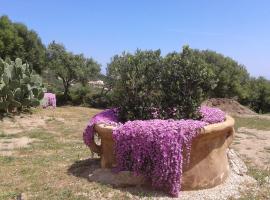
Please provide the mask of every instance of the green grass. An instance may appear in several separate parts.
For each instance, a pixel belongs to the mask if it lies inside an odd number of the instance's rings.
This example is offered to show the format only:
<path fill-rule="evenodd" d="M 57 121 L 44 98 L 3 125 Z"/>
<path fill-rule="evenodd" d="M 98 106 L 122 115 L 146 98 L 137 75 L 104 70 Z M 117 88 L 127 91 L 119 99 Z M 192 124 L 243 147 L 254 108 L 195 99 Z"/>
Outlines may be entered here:
<path fill-rule="evenodd" d="M 13 135 L 8 134 L 4 134 L 6 133 L 0 131 L 0 139 L 7 139 L 16 137 L 13 133 Z"/>
<path fill-rule="evenodd" d="M 266 119 L 252 118 L 245 118 L 235 117 L 235 127 L 237 131 L 239 129 L 237 128 L 244 127 L 253 129 L 264 130 L 270 130 L 270 120 Z"/>
<path fill-rule="evenodd" d="M 5 133 L 1 132 L 0 133 L 0 138 L 8 137 L 7 136 Z"/>
<path fill-rule="evenodd" d="M 14 157 L 10 156 L 0 156 L 0 164 L 3 165 L 12 163 L 15 159 Z"/>

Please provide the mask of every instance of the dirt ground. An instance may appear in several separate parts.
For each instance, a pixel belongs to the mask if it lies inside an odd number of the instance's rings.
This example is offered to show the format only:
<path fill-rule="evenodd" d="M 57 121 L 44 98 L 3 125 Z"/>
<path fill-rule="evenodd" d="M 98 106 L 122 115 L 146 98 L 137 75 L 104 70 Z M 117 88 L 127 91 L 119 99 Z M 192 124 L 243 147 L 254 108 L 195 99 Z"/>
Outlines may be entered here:
<path fill-rule="evenodd" d="M 0 122 L 0 199 L 15 199 L 19 197 L 23 199 L 98 199 L 150 199 L 155 196 L 155 192 L 146 190 L 140 188 L 130 189 L 116 189 L 108 185 L 101 184 L 94 182 L 89 182 L 89 174 L 98 168 L 98 160 L 92 158 L 88 148 L 82 143 L 82 133 L 89 119 L 100 110 L 80 107 L 69 107 L 71 106 L 52 109 L 36 109 L 32 115 L 27 115 L 17 116 L 13 118 L 6 118 Z M 249 115 L 235 115 L 236 123 L 236 133 L 234 141 L 231 147 L 236 151 L 245 162 L 250 170 L 249 174 L 259 181 L 260 193 L 255 193 L 252 189 L 250 194 L 243 194 L 242 199 L 266 199 L 270 196 L 270 187 L 267 181 L 270 176 L 269 169 L 270 165 L 270 121 L 269 116 Z"/>
<path fill-rule="evenodd" d="M 250 165 L 257 166 L 264 169 L 270 169 L 270 131 L 266 131 L 242 127 L 240 128 L 239 128 L 236 134 L 234 142 L 232 146 L 246 161 L 250 163 Z"/>

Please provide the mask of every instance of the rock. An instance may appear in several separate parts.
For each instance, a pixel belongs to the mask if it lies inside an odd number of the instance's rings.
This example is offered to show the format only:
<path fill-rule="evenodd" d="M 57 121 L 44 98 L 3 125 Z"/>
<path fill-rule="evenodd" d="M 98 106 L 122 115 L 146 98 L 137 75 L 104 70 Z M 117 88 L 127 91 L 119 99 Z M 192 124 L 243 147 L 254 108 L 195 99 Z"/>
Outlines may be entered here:
<path fill-rule="evenodd" d="M 227 154 L 229 161 L 230 166 L 232 171 L 233 171 L 237 174 L 242 176 L 247 173 L 248 170 L 246 165 L 245 164 L 239 157 L 233 149 L 228 149 Z"/>
<path fill-rule="evenodd" d="M 137 186 L 142 185 L 146 183 L 146 179 L 143 176 L 139 175 L 138 176 L 129 171 L 122 171 L 118 173 L 114 173 L 111 169 L 98 169 L 93 172 L 94 173 L 89 175 L 89 180 L 99 182 L 104 184 L 108 184 L 112 185 L 116 187 Z"/>

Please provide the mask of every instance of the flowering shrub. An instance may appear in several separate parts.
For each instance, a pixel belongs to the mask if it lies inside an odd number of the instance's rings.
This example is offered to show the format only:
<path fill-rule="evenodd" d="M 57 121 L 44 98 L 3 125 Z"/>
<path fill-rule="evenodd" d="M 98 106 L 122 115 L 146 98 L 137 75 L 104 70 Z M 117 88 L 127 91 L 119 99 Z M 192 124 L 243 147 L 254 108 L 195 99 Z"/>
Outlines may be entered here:
<path fill-rule="evenodd" d="M 178 196 L 178 193 L 181 188 L 181 179 L 183 164 L 188 164 L 192 141 L 197 135 L 202 127 L 208 124 L 224 121 L 225 117 L 225 113 L 218 109 L 206 107 L 201 107 L 199 110 L 200 115 L 202 116 L 201 120 L 194 120 L 190 119 L 186 120 L 175 120 L 171 119 L 167 120 L 154 119 L 150 120 L 141 120 L 129 121 L 123 124 L 119 124 L 113 132 L 113 138 L 115 142 L 115 150 L 117 162 L 117 171 L 127 170 L 132 171 L 136 174 L 141 174 L 150 179 L 154 188 L 162 189 L 164 190 L 173 196 Z M 117 124 L 118 120 L 119 122 L 117 109 L 109 109 L 98 114 L 91 119 L 83 135 L 85 144 L 88 145 L 92 142 L 94 134 L 93 128 L 95 123 L 103 122 L 108 123 L 108 122 Z M 185 157 L 183 156 L 183 152 L 185 152 Z"/>
<path fill-rule="evenodd" d="M 52 106 L 54 109 L 56 106 L 56 95 L 52 93 L 44 93 L 44 97 L 42 103 L 43 108 L 45 108 L 49 106 Z"/>

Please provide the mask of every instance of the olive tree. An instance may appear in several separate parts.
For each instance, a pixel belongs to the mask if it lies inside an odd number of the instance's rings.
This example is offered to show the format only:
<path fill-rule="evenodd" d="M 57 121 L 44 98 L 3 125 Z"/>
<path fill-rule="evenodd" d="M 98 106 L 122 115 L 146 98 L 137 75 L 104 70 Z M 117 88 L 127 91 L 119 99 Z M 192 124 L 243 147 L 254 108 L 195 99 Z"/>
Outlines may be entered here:
<path fill-rule="evenodd" d="M 47 61 L 49 65 L 51 70 L 55 72 L 56 77 L 62 80 L 64 91 L 64 97 L 66 101 L 68 99 L 69 91 L 72 83 L 79 82 L 86 84 L 88 80 L 92 77 L 96 75 L 100 72 L 100 65 L 96 63 L 93 59 L 89 59 L 85 58 L 82 54 L 76 55 L 70 52 L 68 52 L 62 44 L 58 44 L 53 41 L 48 47 L 47 54 Z"/>

